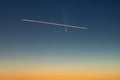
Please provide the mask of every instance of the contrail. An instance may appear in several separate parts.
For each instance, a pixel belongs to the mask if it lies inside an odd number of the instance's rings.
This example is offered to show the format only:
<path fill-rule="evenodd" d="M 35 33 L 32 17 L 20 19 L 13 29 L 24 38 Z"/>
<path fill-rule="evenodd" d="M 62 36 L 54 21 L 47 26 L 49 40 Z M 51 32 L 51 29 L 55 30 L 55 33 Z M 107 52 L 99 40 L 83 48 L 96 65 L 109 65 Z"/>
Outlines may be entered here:
<path fill-rule="evenodd" d="M 62 24 L 49 22 L 41 21 L 34 20 L 26 19 L 22 19 L 22 21 L 31 22 L 39 23 L 46 24 L 54 25 L 58 26 L 62 26 L 67 28 L 68 27 L 76 28 L 83 29 L 88 29 L 85 27 L 75 26 L 66 24 Z"/>

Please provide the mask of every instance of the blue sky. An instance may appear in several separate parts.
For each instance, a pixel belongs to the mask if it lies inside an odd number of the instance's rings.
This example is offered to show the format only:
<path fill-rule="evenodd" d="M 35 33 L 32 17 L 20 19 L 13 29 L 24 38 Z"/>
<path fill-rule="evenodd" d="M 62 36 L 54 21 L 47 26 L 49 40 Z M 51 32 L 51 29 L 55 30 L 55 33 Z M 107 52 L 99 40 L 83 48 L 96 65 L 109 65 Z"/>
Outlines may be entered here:
<path fill-rule="evenodd" d="M 102 62 L 102 58 L 109 62 L 110 60 L 114 63 L 119 64 L 120 52 L 120 22 L 119 24 L 120 18 L 120 1 L 118 0 L 97 0 L 99 1 L 93 0 L 40 0 L 22 0 L 18 1 L 14 0 L 8 1 L 10 0 L 4 0 L 0 2 L 0 10 L 1 8 L 0 15 L 0 36 L 1 40 L 0 41 L 0 49 L 1 47 L 0 53 L 0 57 L 2 62 L 6 61 L 8 58 L 8 61 L 11 60 L 11 56 L 16 56 L 21 58 L 25 56 L 42 56 L 45 58 L 48 56 L 52 58 L 62 58 L 60 59 L 74 57 L 75 60 L 75 58 L 90 59 L 101 60 Z M 59 23 L 69 24 L 79 26 L 83 26 L 89 28 L 86 30 L 76 29 L 72 28 L 68 28 L 68 33 L 64 32 L 64 28 L 56 26 L 51 25 L 32 23 L 24 22 L 21 20 L 25 18 L 28 19 L 32 19 L 52 22 Z"/>

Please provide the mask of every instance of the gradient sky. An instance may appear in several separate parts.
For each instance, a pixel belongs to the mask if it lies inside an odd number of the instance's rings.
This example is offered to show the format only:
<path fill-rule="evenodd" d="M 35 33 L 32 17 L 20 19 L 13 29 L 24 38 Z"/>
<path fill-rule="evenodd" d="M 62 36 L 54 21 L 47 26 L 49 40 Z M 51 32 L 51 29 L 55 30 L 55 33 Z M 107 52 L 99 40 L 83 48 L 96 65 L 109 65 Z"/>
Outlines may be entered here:
<path fill-rule="evenodd" d="M 80 78 L 81 77 L 77 77 L 81 75 L 86 75 L 93 76 L 84 79 L 90 79 L 96 78 L 100 79 L 104 78 L 97 75 L 112 76 L 110 75 L 114 76 L 114 80 L 118 78 L 120 79 L 119 75 L 120 75 L 120 0 L 18 0 L 1 0 L 0 3 L 0 74 L 3 75 L 4 73 L 9 75 L 13 73 L 19 75 L 27 74 L 25 75 L 32 74 L 40 74 L 46 76 L 53 74 L 53 75 L 58 74 L 65 75 L 65 77 L 60 78 L 60 76 L 54 79 L 49 77 L 45 78 L 40 77 L 40 79 L 47 80 L 53 80 L 57 79 L 68 80 L 76 79 L 80 80 L 85 78 L 84 77 Z M 72 28 L 68 28 L 68 33 L 64 32 L 64 27 L 61 27 L 50 25 L 34 23 L 24 22 L 21 20 L 25 18 L 26 19 L 31 19 L 44 21 L 48 21 L 57 23 L 61 23 L 79 26 L 87 27 L 89 29 L 84 30 Z M 67 77 L 67 76 L 73 75 L 75 77 Z M 75 76 L 74 75 L 79 75 Z"/>

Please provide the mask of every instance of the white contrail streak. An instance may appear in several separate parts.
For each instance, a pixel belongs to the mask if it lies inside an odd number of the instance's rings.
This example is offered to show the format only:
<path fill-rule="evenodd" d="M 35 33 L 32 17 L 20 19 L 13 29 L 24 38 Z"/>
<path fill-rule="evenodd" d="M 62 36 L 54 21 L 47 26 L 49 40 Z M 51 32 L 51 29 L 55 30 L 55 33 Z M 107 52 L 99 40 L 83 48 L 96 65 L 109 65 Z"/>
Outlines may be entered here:
<path fill-rule="evenodd" d="M 40 23 L 44 24 L 48 24 L 60 26 L 69 27 L 82 29 L 88 29 L 85 27 L 76 26 L 64 24 L 55 23 L 42 21 L 33 20 L 27 19 L 22 19 L 22 21 L 31 22 Z"/>

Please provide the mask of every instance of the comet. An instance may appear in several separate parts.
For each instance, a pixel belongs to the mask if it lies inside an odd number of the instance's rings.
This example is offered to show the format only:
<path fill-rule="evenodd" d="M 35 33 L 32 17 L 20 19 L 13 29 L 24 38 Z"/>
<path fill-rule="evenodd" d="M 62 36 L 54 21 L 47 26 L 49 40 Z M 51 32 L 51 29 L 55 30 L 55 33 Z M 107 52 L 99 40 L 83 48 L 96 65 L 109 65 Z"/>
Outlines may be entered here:
<path fill-rule="evenodd" d="M 43 21 L 34 20 L 28 19 L 22 19 L 22 21 L 29 22 L 38 23 L 45 24 L 58 26 L 65 27 L 65 32 L 68 32 L 67 27 L 76 28 L 82 29 L 86 30 L 88 28 L 84 27 L 76 26 L 65 24 L 56 23 Z"/>

